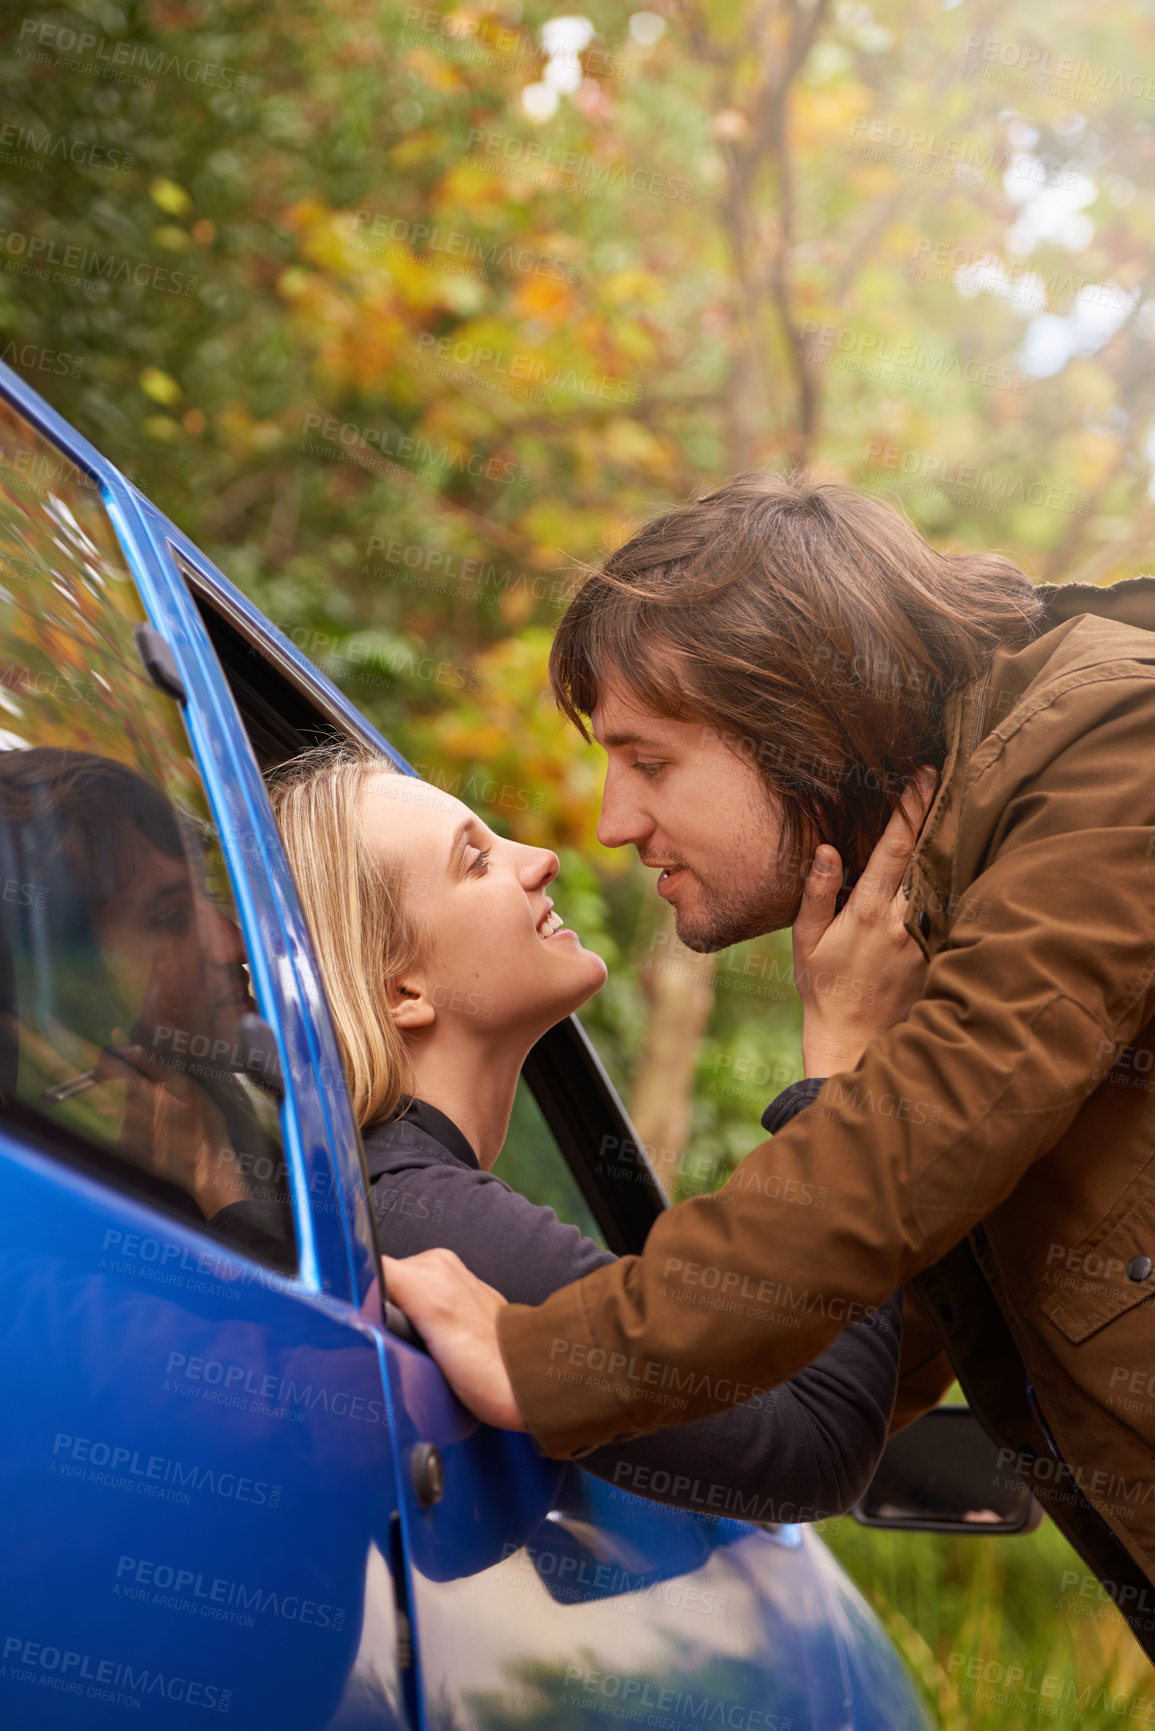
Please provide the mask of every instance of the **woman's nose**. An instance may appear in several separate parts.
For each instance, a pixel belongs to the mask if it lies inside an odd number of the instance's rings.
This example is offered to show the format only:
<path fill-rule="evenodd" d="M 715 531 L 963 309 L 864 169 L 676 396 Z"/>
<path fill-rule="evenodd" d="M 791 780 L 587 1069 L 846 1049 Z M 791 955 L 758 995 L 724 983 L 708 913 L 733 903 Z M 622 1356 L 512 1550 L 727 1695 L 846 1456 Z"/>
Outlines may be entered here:
<path fill-rule="evenodd" d="M 520 875 L 526 888 L 539 889 L 543 888 L 555 879 L 559 870 L 559 861 L 557 855 L 548 849 L 536 849 L 526 848 L 527 856 Z"/>

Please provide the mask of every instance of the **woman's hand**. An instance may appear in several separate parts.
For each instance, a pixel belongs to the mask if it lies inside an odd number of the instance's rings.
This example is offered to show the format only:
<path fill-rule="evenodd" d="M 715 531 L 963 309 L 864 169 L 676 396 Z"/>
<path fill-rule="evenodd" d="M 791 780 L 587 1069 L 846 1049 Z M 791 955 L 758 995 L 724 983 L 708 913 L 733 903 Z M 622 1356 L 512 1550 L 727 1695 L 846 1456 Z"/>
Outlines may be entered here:
<path fill-rule="evenodd" d="M 842 911 L 835 916 L 835 903 L 842 881 L 840 856 L 830 844 L 820 844 L 807 874 L 799 914 L 793 926 L 794 971 L 804 1010 L 802 1045 L 805 1076 L 823 1076 L 854 1068 L 870 1040 L 904 1019 L 923 992 L 927 965 L 921 951 L 902 925 L 910 906 L 900 889 L 916 839 L 931 802 L 938 776 L 927 767 L 910 783 Z M 902 819 L 905 810 L 911 829 Z"/>
<path fill-rule="evenodd" d="M 495 1290 L 474 1276 L 451 1250 L 437 1248 L 402 1259 L 382 1257 L 386 1291 L 389 1299 L 398 1304 L 421 1334 L 432 1355 L 463 1404 L 485 1423 L 509 1430 L 526 1430 L 497 1340 L 497 1316 L 507 1301 Z"/>

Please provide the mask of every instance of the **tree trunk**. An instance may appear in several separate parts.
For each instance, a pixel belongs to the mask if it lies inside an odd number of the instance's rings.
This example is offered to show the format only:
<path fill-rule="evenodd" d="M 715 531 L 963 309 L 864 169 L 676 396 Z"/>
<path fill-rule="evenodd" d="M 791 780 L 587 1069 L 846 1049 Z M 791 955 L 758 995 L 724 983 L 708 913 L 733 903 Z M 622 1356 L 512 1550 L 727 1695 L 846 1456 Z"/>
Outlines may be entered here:
<path fill-rule="evenodd" d="M 672 907 L 651 951 L 638 972 L 649 1006 L 646 1036 L 631 1095 L 631 1115 L 639 1137 L 665 1189 L 670 1192 L 689 1133 L 696 1056 L 714 1004 L 715 956 L 693 953 L 676 939 Z"/>

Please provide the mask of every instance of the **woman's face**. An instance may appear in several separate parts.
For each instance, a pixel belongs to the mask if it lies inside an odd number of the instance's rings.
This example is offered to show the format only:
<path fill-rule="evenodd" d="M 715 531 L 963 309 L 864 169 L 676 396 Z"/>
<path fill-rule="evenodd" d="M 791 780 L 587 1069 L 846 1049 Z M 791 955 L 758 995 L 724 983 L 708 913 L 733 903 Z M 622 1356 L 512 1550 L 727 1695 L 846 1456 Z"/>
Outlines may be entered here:
<path fill-rule="evenodd" d="M 443 1025 L 455 1024 L 484 1038 L 507 1031 L 541 1033 L 594 994 L 606 982 L 606 965 L 566 927 L 559 927 L 548 890 L 559 868 L 555 853 L 499 838 L 459 800 L 412 777 L 391 774 L 371 777 L 363 792 L 363 816 L 370 845 L 402 868 L 402 894 L 421 931 L 423 951 L 417 980 Z"/>

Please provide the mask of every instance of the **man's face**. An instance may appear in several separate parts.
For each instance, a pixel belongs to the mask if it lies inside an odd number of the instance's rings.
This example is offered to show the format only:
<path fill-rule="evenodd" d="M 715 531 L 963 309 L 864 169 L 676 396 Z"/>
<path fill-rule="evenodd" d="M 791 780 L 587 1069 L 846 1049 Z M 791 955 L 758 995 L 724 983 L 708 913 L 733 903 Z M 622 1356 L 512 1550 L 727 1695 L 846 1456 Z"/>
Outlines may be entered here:
<path fill-rule="evenodd" d="M 675 907 L 677 937 L 694 951 L 707 952 L 793 924 L 801 899 L 802 861 L 789 857 L 778 867 L 782 813 L 752 763 L 727 746 L 706 723 L 673 721 L 644 708 L 622 682 L 606 681 L 590 723 L 596 738 L 607 752 L 608 762 L 598 837 L 606 847 L 634 844 L 646 866 L 659 868 L 658 893 Z"/>

